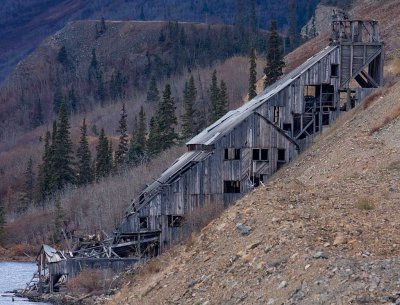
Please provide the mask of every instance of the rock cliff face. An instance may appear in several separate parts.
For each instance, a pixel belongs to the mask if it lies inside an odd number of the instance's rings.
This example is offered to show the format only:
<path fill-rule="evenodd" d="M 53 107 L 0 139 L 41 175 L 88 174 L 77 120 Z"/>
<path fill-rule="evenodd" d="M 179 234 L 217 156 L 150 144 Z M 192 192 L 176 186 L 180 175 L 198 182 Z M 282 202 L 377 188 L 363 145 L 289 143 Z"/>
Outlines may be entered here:
<path fill-rule="evenodd" d="M 318 5 L 313 16 L 301 30 L 301 34 L 304 39 L 310 39 L 315 37 L 323 33 L 330 32 L 331 24 L 332 17 L 333 11 L 344 13 L 344 11 L 336 7 L 323 5 Z"/>

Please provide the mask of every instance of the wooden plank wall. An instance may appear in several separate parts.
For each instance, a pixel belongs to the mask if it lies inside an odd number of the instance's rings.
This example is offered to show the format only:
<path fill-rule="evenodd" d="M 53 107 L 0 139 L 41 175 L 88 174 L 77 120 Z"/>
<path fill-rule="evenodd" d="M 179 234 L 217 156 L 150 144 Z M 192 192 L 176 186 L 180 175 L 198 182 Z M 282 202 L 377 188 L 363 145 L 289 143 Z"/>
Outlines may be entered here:
<path fill-rule="evenodd" d="M 329 113 L 329 122 L 333 121 L 339 114 L 339 98 L 340 80 L 349 75 L 360 65 L 359 61 L 350 60 L 348 56 L 360 55 L 361 50 L 367 57 L 375 52 L 376 48 L 361 47 L 363 48 L 342 46 L 334 50 L 315 64 L 292 80 L 287 86 L 267 101 L 262 104 L 231 130 L 215 142 L 213 153 L 193 164 L 186 170 L 160 188 L 159 194 L 150 199 L 149 204 L 127 218 L 121 229 L 126 232 L 139 232 L 139 218 L 148 217 L 148 228 L 141 231 L 156 231 L 161 230 L 160 243 L 161 252 L 179 238 L 181 227 L 168 227 L 168 215 L 175 215 L 187 216 L 197 211 L 202 207 L 216 204 L 227 205 L 235 201 L 252 189 L 251 177 L 257 175 L 271 176 L 278 168 L 278 149 L 285 149 L 285 159 L 288 163 L 298 155 L 298 147 L 281 132 L 285 124 L 290 124 L 292 129 L 286 132 L 292 137 L 294 122 L 294 114 L 303 115 L 305 110 L 304 101 L 304 86 L 309 85 L 321 86 L 321 84 L 328 84 L 334 87 L 334 104 L 336 108 Z M 268 149 L 269 155 L 269 161 L 252 161 L 252 152 L 253 148 Z M 224 181 L 240 181 L 240 193 L 224 193 Z M 224 160 L 226 147 L 240 149 L 240 160 Z M 315 133 L 307 138 L 297 141 L 301 148 L 306 148 L 314 139 Z M 342 67 L 338 70 L 344 75 L 331 76 L 331 65 L 338 65 Z M 361 89 L 355 92 L 359 101 L 372 91 Z M 275 121 L 278 128 L 273 127 L 270 122 Z M 275 116 L 279 109 L 279 118 Z M 323 131 L 321 126 L 318 131 Z"/>

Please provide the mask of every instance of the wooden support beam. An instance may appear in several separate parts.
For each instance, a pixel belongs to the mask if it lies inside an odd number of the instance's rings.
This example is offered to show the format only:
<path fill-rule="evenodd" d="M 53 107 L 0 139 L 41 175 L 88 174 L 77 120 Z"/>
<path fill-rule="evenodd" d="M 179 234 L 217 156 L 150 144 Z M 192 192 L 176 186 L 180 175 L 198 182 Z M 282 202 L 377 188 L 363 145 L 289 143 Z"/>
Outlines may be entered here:
<path fill-rule="evenodd" d="M 362 76 L 364 76 L 373 87 L 378 88 L 379 86 L 379 85 L 369 74 L 364 71 L 361 72 Z"/>

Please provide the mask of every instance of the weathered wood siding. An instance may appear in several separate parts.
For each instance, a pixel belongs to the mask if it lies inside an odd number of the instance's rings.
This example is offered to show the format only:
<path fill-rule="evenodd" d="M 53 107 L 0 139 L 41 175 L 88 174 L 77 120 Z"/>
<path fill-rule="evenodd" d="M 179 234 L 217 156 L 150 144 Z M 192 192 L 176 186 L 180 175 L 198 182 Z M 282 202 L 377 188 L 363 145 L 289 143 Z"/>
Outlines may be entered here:
<path fill-rule="evenodd" d="M 340 92 L 347 92 L 347 103 L 344 110 L 349 110 L 348 105 L 357 104 L 374 89 L 368 88 L 358 88 L 348 89 L 349 84 L 344 81 L 362 68 L 368 68 L 372 77 L 381 85 L 383 77 L 382 72 L 383 53 L 379 58 L 375 55 L 384 49 L 380 43 L 352 43 L 324 49 L 325 55 L 311 58 L 307 68 L 301 68 L 279 84 L 279 91 L 273 94 L 266 94 L 266 100 L 259 100 L 259 106 L 252 106 L 250 111 L 246 112 L 246 106 L 235 116 L 228 115 L 223 126 L 228 126 L 223 131 L 215 132 L 205 140 L 193 141 L 190 149 L 201 151 L 207 146 L 211 153 L 184 163 L 185 168 L 180 172 L 174 173 L 168 181 L 158 188 L 157 195 L 148 195 L 148 203 L 136 212 L 127 217 L 120 230 L 128 232 L 161 231 L 160 241 L 161 251 L 180 237 L 180 227 L 170 227 L 168 220 L 171 216 L 188 216 L 201 208 L 216 204 L 227 205 L 238 199 L 253 188 L 256 179 L 267 179 L 284 164 L 294 159 L 300 151 L 310 144 L 318 133 L 322 132 L 324 126 L 333 122 L 343 110 L 343 103 L 340 99 Z M 312 89 L 318 91 L 313 102 L 313 109 L 306 109 L 305 86 L 316 86 Z M 240 193 L 224 192 L 224 181 L 240 183 Z M 253 160 L 253 149 L 268 150 L 268 160 Z M 240 149 L 240 159 L 225 159 L 225 149 Z M 139 219 L 147 219 L 147 228 L 141 228 Z M 284 152 L 284 160 L 278 160 L 278 151 Z M 224 122 L 222 118 L 220 123 L 216 123 L 210 127 L 210 131 Z M 240 118 L 236 123 L 231 118 Z"/>
<path fill-rule="evenodd" d="M 271 176 L 277 169 L 278 149 L 285 149 L 287 163 L 297 156 L 296 146 L 275 127 L 274 127 L 259 115 L 253 113 L 219 140 L 215 145 L 213 153 L 203 160 L 196 162 L 189 168 L 166 185 L 162 187 L 160 193 L 136 213 L 129 216 L 126 223 L 122 228 L 128 232 L 151 231 L 161 230 L 160 242 L 161 246 L 170 244 L 179 239 L 181 228 L 168 226 L 168 216 L 187 216 L 194 212 L 201 207 L 210 206 L 214 204 L 229 205 L 251 190 L 250 177 L 261 174 Z M 269 154 L 268 161 L 252 161 L 252 148 L 261 149 L 268 149 Z M 240 193 L 224 193 L 224 181 L 240 181 Z M 240 149 L 240 160 L 225 160 L 225 148 L 233 148 Z M 148 228 L 140 229 L 139 219 L 143 217 L 147 218 Z"/>

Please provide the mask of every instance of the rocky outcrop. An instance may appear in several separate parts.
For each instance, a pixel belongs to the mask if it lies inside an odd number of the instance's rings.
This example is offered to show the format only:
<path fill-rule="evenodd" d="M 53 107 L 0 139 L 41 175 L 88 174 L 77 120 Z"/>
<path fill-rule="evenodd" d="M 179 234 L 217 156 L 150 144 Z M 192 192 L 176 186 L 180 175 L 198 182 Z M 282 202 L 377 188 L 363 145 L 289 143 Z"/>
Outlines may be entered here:
<path fill-rule="evenodd" d="M 332 16 L 333 11 L 344 13 L 344 11 L 336 7 L 322 5 L 318 5 L 313 16 L 308 22 L 301 30 L 301 34 L 304 39 L 310 39 L 315 37 L 323 33 L 330 31 Z"/>

